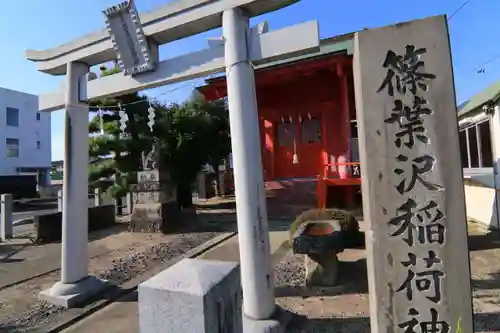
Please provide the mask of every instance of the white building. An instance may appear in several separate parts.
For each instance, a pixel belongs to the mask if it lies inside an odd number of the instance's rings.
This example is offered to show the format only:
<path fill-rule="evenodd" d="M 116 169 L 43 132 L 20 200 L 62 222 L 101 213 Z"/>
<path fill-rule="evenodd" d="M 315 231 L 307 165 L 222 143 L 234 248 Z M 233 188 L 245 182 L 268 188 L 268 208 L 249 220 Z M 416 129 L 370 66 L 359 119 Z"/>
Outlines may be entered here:
<path fill-rule="evenodd" d="M 38 113 L 38 96 L 25 93 L 0 87 L 0 175 L 12 175 L 33 174 L 39 176 L 39 185 L 45 185 L 49 180 L 48 176 L 51 166 L 51 118 L 50 113 Z"/>
<path fill-rule="evenodd" d="M 481 223 L 493 229 L 500 229 L 500 107 L 500 81 L 493 84 L 458 107 L 459 133 L 461 156 L 463 169 L 468 218 Z"/>

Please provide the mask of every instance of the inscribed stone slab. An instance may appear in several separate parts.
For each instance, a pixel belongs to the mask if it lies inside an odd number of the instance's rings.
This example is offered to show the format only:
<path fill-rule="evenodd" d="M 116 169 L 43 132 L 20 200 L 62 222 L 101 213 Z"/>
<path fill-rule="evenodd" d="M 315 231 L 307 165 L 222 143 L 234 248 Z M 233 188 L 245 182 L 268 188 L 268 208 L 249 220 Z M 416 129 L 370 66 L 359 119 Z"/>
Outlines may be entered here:
<path fill-rule="evenodd" d="M 365 217 L 369 224 L 366 232 L 372 332 L 428 332 L 441 333 L 456 332 L 459 325 L 462 333 L 473 332 L 470 281 L 470 269 L 467 242 L 466 220 L 452 69 L 447 23 L 445 15 L 358 32 L 355 37 L 354 75 L 361 164 L 362 186 Z"/>

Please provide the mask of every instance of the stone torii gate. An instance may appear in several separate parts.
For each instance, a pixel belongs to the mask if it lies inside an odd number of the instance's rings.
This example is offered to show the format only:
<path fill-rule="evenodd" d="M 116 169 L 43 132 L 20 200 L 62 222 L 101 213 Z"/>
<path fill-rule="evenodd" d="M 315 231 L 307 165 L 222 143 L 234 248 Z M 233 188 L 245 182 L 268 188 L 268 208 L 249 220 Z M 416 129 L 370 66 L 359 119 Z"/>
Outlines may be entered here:
<path fill-rule="evenodd" d="M 42 292 L 41 296 L 50 302 L 70 307 L 100 290 L 103 285 L 102 281 L 88 275 L 87 235 L 88 145 L 88 101 L 120 95 L 205 76 L 226 70 L 231 131 L 241 264 L 241 274 L 245 317 L 255 320 L 267 320 L 275 314 L 274 286 L 270 255 L 267 215 L 261 161 L 258 119 L 253 64 L 260 64 L 316 51 L 319 47 L 319 29 L 316 21 L 308 22 L 268 33 L 265 24 L 258 29 L 249 27 L 249 18 L 285 7 L 300 0 L 177 0 L 140 16 L 145 37 L 155 64 L 155 70 L 131 76 L 123 72 L 110 76 L 89 80 L 89 68 L 117 58 L 108 30 L 104 29 L 57 47 L 41 51 L 26 51 L 27 59 L 38 63 L 38 70 L 51 75 L 66 75 L 66 82 L 58 90 L 38 96 L 40 111 L 49 112 L 65 108 L 65 133 L 63 225 L 61 278 L 53 287 Z M 219 43 L 210 43 L 210 48 L 162 61 L 158 59 L 158 47 L 163 44 L 209 30 L 223 26 L 223 37 Z"/>

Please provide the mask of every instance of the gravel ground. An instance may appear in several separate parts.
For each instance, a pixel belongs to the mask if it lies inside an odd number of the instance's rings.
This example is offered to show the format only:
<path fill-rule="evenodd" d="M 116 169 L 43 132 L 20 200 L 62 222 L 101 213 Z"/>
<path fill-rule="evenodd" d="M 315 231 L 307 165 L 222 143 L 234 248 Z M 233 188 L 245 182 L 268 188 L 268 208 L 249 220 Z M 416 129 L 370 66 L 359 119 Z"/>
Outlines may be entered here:
<path fill-rule="evenodd" d="M 327 288 L 305 288 L 305 273 L 303 256 L 295 255 L 290 251 L 275 268 L 276 293 L 278 305 L 298 315 L 291 324 L 287 333 L 312 332 L 347 332 L 352 333 L 369 332 L 369 319 L 366 314 L 368 310 L 368 293 L 359 293 L 365 283 L 359 277 L 344 276 L 339 287 Z M 355 271 L 348 265 L 343 265 L 346 270 Z M 361 273 L 365 273 L 361 268 Z"/>
<path fill-rule="evenodd" d="M 161 243 L 134 249 L 119 250 L 104 258 L 94 258 L 89 261 L 90 272 L 114 284 L 119 285 L 143 273 L 149 269 L 184 253 L 219 235 L 221 232 L 203 232 L 198 233 L 167 235 Z M 52 319 L 65 310 L 64 309 L 36 299 L 36 295 L 42 290 L 57 281 L 59 277 L 59 272 L 55 272 L 0 291 L 0 313 L 8 312 L 12 313 L 18 307 L 26 307 L 22 299 L 9 299 L 9 294 L 19 295 L 19 292 L 32 294 L 34 302 L 27 307 L 30 309 L 20 312 L 16 312 L 6 317 L 1 318 L 0 332 L 25 332 L 35 325 Z"/>

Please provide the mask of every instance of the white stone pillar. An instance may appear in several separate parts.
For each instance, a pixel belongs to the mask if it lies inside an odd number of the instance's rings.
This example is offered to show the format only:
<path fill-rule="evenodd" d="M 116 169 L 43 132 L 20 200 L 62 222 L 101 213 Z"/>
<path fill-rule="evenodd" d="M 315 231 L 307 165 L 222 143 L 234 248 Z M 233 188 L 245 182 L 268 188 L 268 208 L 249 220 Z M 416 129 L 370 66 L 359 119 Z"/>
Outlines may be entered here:
<path fill-rule="evenodd" d="M 206 175 L 204 171 L 200 171 L 197 176 L 198 192 L 198 200 L 202 201 L 206 201 L 207 199 L 206 180 Z"/>
<path fill-rule="evenodd" d="M 247 41 L 249 33 L 249 20 L 239 8 L 227 10 L 223 14 L 223 33 L 225 41 L 225 55 L 229 111 L 234 171 L 237 219 L 241 268 L 241 278 L 243 293 L 243 309 L 246 317 L 259 320 L 271 318 L 275 310 L 274 287 L 274 278 L 271 266 L 267 214 L 262 170 L 258 116 L 255 86 L 254 71 L 249 59 L 249 54 Z"/>
<path fill-rule="evenodd" d="M 99 188 L 95 188 L 97 189 L 94 189 L 94 206 L 97 207 L 101 206 L 102 204 L 101 190 Z"/>
<path fill-rule="evenodd" d="M 59 212 L 62 212 L 63 208 L 63 190 L 58 190 L 57 193 L 57 207 Z"/>
<path fill-rule="evenodd" d="M 62 251 L 61 282 L 65 284 L 75 283 L 87 276 L 88 214 L 88 106 L 80 103 L 80 84 L 84 82 L 83 78 L 89 70 L 87 64 L 77 63 L 69 63 L 67 69 L 67 77 L 65 121 L 65 142 L 63 176 Z"/>
<path fill-rule="evenodd" d="M 0 241 L 3 240 L 9 239 L 13 237 L 13 221 L 12 217 L 13 205 L 13 199 L 11 194 L 2 194 L 0 197 Z"/>
<path fill-rule="evenodd" d="M 64 151 L 63 182 L 62 238 L 61 249 L 61 280 L 55 284 L 52 288 L 41 293 L 42 298 L 55 304 L 67 307 L 72 307 L 87 297 L 98 291 L 101 285 L 100 281 L 94 278 L 90 279 L 88 275 L 88 257 L 87 253 L 88 239 L 88 166 L 89 162 L 88 153 L 88 105 L 80 103 L 82 99 L 87 98 L 81 94 L 86 94 L 87 74 L 89 69 L 87 65 L 82 63 L 73 62 L 67 64 L 65 126 L 65 147 Z"/>
<path fill-rule="evenodd" d="M 133 192 L 128 192 L 126 197 L 127 203 L 127 207 L 128 213 L 130 216 L 133 212 L 134 200 L 134 196 Z"/>

